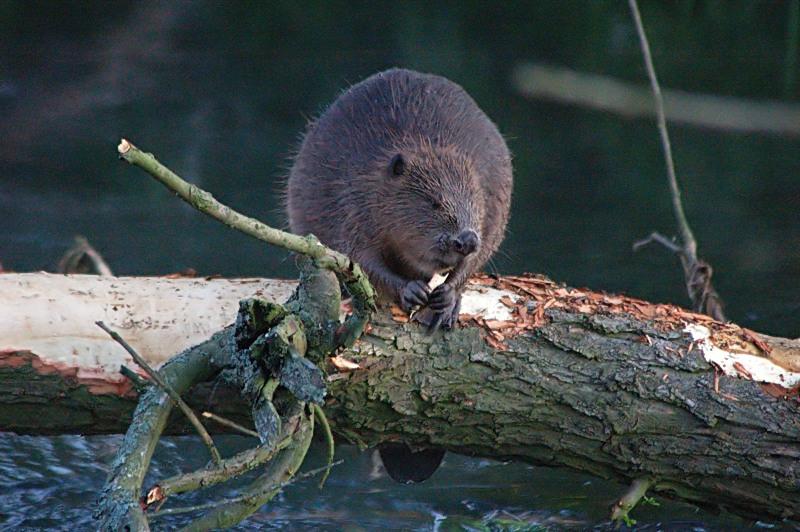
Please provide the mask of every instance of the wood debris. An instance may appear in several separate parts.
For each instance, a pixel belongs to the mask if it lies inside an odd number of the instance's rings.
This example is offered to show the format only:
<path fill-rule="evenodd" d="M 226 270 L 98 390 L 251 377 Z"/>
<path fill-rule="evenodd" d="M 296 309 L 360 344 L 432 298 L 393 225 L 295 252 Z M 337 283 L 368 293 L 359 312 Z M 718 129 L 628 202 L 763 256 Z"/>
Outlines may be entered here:
<path fill-rule="evenodd" d="M 338 355 L 329 358 L 330 362 L 339 370 L 343 372 L 355 370 L 360 368 L 359 364 L 346 359 L 342 355 Z"/>
<path fill-rule="evenodd" d="M 716 345 L 731 352 L 739 352 L 764 356 L 770 354 L 771 348 L 759 335 L 736 325 L 716 321 L 711 317 L 669 304 L 653 304 L 646 301 L 624 295 L 612 294 L 572 288 L 557 283 L 541 275 L 525 274 L 501 277 L 482 275 L 471 278 L 470 283 L 512 292 L 518 296 L 517 300 L 506 295 L 501 298 L 501 303 L 512 310 L 513 320 L 503 322 L 482 320 L 480 316 L 462 314 L 458 320 L 463 324 L 473 323 L 482 327 L 486 332 L 488 341 L 494 348 L 506 348 L 505 341 L 519 334 L 542 327 L 548 323 L 547 310 L 554 309 L 580 314 L 597 315 L 625 314 L 637 320 L 646 322 L 657 330 L 667 332 L 683 330 L 687 323 L 699 323 L 709 328 L 712 333 L 710 340 Z M 651 346 L 653 341 L 649 336 L 643 339 Z M 673 350 L 676 356 L 685 356 L 685 353 Z M 686 354 L 695 346 L 690 344 Z"/>

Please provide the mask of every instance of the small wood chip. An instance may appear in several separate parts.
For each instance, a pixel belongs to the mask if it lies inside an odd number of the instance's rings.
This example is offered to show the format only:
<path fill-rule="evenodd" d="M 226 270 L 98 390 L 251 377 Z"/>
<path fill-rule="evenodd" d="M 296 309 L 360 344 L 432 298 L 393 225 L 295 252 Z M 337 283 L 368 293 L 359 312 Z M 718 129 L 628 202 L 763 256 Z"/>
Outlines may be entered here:
<path fill-rule="evenodd" d="M 158 484 L 148 491 L 147 495 L 144 502 L 146 506 L 149 506 L 164 499 L 164 493 L 162 489 Z"/>
<path fill-rule="evenodd" d="M 505 295 L 500 298 L 500 302 L 506 306 L 510 308 L 514 308 L 515 307 L 515 303 L 514 302 L 509 296 Z"/>
<path fill-rule="evenodd" d="M 746 378 L 750 380 L 753 380 L 752 376 L 748 370 L 739 362 L 734 362 L 733 366 L 734 368 L 740 376 Z"/>
<path fill-rule="evenodd" d="M 765 355 L 769 355 L 772 350 L 771 346 L 764 341 L 757 333 L 746 328 L 741 328 L 742 331 L 747 339 L 762 351 Z"/>
<path fill-rule="evenodd" d="M 407 313 L 403 311 L 399 306 L 393 305 L 390 310 L 391 314 L 393 320 L 400 323 L 408 323 L 409 317 Z"/>
<path fill-rule="evenodd" d="M 342 371 L 350 371 L 361 368 L 357 363 L 352 362 L 339 355 L 330 358 L 331 363 L 338 369 Z"/>

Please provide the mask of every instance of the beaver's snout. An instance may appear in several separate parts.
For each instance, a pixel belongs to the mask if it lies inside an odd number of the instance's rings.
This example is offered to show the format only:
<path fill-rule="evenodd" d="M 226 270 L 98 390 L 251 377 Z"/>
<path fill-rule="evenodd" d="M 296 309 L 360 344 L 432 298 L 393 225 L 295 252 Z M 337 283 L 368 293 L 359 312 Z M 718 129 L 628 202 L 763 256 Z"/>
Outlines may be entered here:
<path fill-rule="evenodd" d="M 478 235 L 475 231 L 470 229 L 462 232 L 452 240 L 452 249 L 461 255 L 466 256 L 476 251 L 480 243 L 480 239 Z"/>

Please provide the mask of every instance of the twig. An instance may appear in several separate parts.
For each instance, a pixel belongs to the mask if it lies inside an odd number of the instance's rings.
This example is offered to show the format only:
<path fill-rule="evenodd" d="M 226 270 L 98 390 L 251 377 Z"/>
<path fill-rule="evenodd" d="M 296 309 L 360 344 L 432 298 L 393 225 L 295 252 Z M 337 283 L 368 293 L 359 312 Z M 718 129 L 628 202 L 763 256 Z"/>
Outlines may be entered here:
<path fill-rule="evenodd" d="M 663 235 L 657 232 L 653 232 L 646 238 L 636 241 L 633 245 L 633 250 L 637 251 L 641 248 L 655 242 L 665 247 L 674 253 L 681 253 L 683 249 L 674 242 L 674 241 Z"/>
<path fill-rule="evenodd" d="M 146 389 L 149 383 L 138 374 L 131 369 L 124 365 L 120 365 L 120 373 L 131 381 L 135 389 L 140 392 Z"/>
<path fill-rule="evenodd" d="M 296 235 L 270 227 L 255 219 L 244 215 L 220 203 L 208 192 L 187 182 L 161 163 L 150 153 L 143 152 L 127 140 L 123 138 L 118 147 L 119 156 L 126 161 L 143 169 L 184 200 L 198 210 L 227 225 L 257 239 L 310 257 L 318 267 L 335 272 L 346 286 L 353 297 L 353 312 L 346 320 L 337 339 L 341 345 L 349 348 L 361 334 L 371 313 L 375 308 L 375 292 L 363 270 L 345 255 L 323 245 L 314 235 L 302 236 Z"/>
<path fill-rule="evenodd" d="M 112 330 L 101 321 L 97 321 L 96 324 L 107 333 L 129 353 L 133 359 L 151 378 L 175 403 L 183 412 L 194 427 L 208 448 L 214 463 L 218 465 L 221 461 L 221 456 L 214 444 L 212 439 L 200 421 L 191 409 L 182 399 L 161 377 L 119 334 Z"/>
<path fill-rule="evenodd" d="M 226 503 L 216 504 L 212 510 L 199 517 L 181 530 L 189 530 L 193 531 L 225 529 L 230 528 L 255 512 L 279 493 L 281 484 L 288 481 L 295 476 L 305 459 L 313 437 L 314 429 L 314 416 L 305 414 L 305 407 L 297 403 L 300 408 L 299 426 L 292 436 L 292 443 L 271 461 L 265 472 L 244 489 L 241 496 L 244 500 Z"/>
<path fill-rule="evenodd" d="M 653 480 L 646 478 L 640 478 L 634 480 L 626 493 L 616 502 L 612 508 L 611 519 L 617 522 L 621 521 L 630 526 L 637 522 L 631 518 L 629 514 L 638 503 L 645 496 L 648 489 L 653 485 Z"/>
<path fill-rule="evenodd" d="M 340 460 L 308 471 L 283 482 L 266 486 L 258 493 L 249 494 L 189 507 L 172 508 L 150 513 L 147 514 L 149 519 L 153 519 L 173 515 L 177 515 L 215 508 L 229 504 L 242 503 L 248 503 L 256 499 L 260 496 L 274 490 L 280 490 L 301 480 L 323 473 L 327 474 L 331 468 L 342 464 L 344 460 Z"/>
<path fill-rule="evenodd" d="M 104 276 L 112 276 L 113 274 L 110 268 L 101 255 L 91 246 L 86 238 L 82 236 L 76 236 L 74 245 L 63 255 L 58 264 L 57 270 L 61 273 L 83 273 L 94 274 Z"/>
<path fill-rule="evenodd" d="M 318 423 L 322 426 L 324 435 L 327 443 L 327 462 L 329 466 L 333 463 L 335 452 L 335 447 L 334 440 L 330 426 L 326 416 L 322 408 L 318 405 L 312 403 L 311 408 L 315 416 Z M 330 469 L 328 469 L 322 477 L 319 483 L 320 490 L 324 485 L 328 477 Z"/>
<path fill-rule="evenodd" d="M 266 446 L 260 446 L 243 451 L 232 457 L 224 459 L 216 466 L 170 477 L 157 483 L 147 491 L 147 505 L 161 501 L 171 495 L 208 487 L 231 479 L 252 470 L 269 461 L 280 451 L 288 447 L 292 442 L 292 436 L 286 436 L 270 447 Z"/>
<path fill-rule="evenodd" d="M 239 424 L 233 421 L 227 419 L 221 416 L 206 411 L 202 412 L 202 416 L 210 419 L 220 424 L 231 428 L 238 431 L 243 434 L 254 437 L 258 438 L 259 437 L 258 433 Z"/>
<path fill-rule="evenodd" d="M 668 245 L 666 238 L 659 239 L 655 237 L 656 233 L 634 245 L 634 249 L 650 241 L 656 241 L 678 253 L 681 259 L 688 294 L 692 301 L 694 310 L 705 313 L 721 321 L 726 321 L 722 308 L 722 303 L 711 282 L 712 271 L 711 265 L 697 258 L 697 244 L 683 209 L 680 189 L 678 185 L 666 121 L 663 98 L 653 63 L 649 45 L 636 0 L 628 0 L 629 5 L 635 24 L 655 104 L 658 128 L 665 160 L 674 213 L 680 234 L 682 247 L 676 251 L 674 245 Z"/>
<path fill-rule="evenodd" d="M 684 212 L 681 200 L 681 195 L 676 176 L 671 146 L 666 123 L 663 99 L 652 60 L 649 44 L 644 29 L 636 0 L 629 0 L 629 4 L 634 20 L 644 60 L 655 102 L 658 127 L 665 159 L 674 212 L 679 228 L 685 252 L 690 260 L 696 260 L 696 242 Z"/>
<path fill-rule="evenodd" d="M 160 435 L 165 427 L 175 402 L 164 399 L 164 392 L 160 387 L 150 385 L 140 399 L 130 426 L 123 439 L 111 468 L 107 482 L 100 495 L 94 515 L 100 521 L 97 528 L 103 530 L 147 530 L 147 520 L 139 503 L 142 484 Z M 233 329 L 228 328 L 214 334 L 207 340 L 182 352 L 169 360 L 159 369 L 159 373 L 179 395 L 197 383 L 207 381 L 231 361 L 229 346 Z"/>
<path fill-rule="evenodd" d="M 152 154 L 143 152 L 127 140 L 123 138 L 118 147 L 119 156 L 128 162 L 145 170 L 182 199 L 203 213 L 229 226 L 257 239 L 315 258 L 319 258 L 325 255 L 327 248 L 313 239 L 289 233 L 270 227 L 255 219 L 244 215 L 220 203 L 208 192 L 186 181 L 158 161 Z"/>

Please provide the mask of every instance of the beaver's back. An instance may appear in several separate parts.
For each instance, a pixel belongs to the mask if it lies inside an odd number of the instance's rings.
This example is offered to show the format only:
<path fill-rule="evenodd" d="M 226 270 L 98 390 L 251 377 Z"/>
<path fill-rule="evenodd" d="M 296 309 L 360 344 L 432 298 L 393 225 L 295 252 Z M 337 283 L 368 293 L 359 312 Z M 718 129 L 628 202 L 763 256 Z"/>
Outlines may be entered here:
<path fill-rule="evenodd" d="M 349 88 L 309 127 L 289 176 L 287 206 L 291 231 L 300 234 L 313 233 L 329 246 L 350 255 L 359 246 L 371 245 L 371 240 L 394 221 L 369 213 L 370 195 L 377 187 L 376 179 L 384 178 L 387 163 L 396 152 L 425 146 L 433 151 L 440 147 L 454 147 L 468 158 L 482 177 L 480 181 L 485 204 L 482 226 L 486 255 L 480 265 L 498 248 L 506 223 L 511 190 L 511 167 L 509 151 L 496 127 L 461 87 L 445 78 L 401 69 L 393 69 L 375 75 Z"/>

